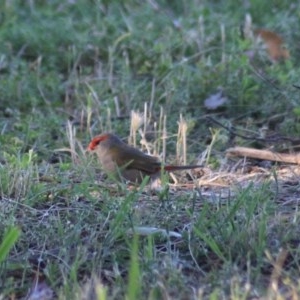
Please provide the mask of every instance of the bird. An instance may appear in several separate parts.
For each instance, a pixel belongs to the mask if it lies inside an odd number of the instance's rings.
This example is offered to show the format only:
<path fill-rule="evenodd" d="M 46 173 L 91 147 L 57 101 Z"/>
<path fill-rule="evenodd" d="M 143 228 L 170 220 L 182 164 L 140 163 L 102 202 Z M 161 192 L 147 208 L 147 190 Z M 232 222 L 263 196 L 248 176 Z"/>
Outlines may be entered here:
<path fill-rule="evenodd" d="M 117 135 L 110 133 L 104 133 L 97 136 L 92 139 L 87 148 L 87 152 L 92 153 L 96 153 L 104 172 L 110 176 L 120 181 L 124 181 L 136 184 L 142 183 L 145 177 L 149 176 L 151 181 L 153 181 L 160 177 L 162 171 L 170 172 L 175 171 L 193 169 L 204 167 L 201 165 L 163 165 L 158 158 L 144 153 L 140 150 L 129 145 L 122 141 Z"/>

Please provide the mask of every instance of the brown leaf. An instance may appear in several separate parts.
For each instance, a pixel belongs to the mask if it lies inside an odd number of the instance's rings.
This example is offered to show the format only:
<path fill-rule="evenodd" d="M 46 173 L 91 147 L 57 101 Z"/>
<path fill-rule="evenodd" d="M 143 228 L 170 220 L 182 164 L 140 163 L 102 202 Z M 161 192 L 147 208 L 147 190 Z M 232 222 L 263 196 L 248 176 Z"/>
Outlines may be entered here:
<path fill-rule="evenodd" d="M 254 33 L 255 37 L 262 40 L 265 44 L 270 58 L 273 62 L 276 62 L 284 59 L 288 59 L 290 56 L 289 51 L 285 48 L 283 39 L 276 33 L 272 31 L 264 29 L 258 29 L 254 31 Z"/>

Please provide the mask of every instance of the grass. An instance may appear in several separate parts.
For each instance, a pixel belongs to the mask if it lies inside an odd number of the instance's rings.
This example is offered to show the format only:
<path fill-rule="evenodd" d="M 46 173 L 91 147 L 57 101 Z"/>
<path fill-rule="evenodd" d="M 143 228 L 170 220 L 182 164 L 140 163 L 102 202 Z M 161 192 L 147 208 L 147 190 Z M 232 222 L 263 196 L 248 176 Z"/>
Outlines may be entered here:
<path fill-rule="evenodd" d="M 299 275 L 299 214 L 298 209 L 299 171 L 297 166 L 262 164 L 250 160 L 225 158 L 225 150 L 233 145 L 267 148 L 271 147 L 279 151 L 297 151 L 299 105 L 298 74 L 298 6 L 280 1 L 241 3 L 228 0 L 224 6 L 215 1 L 99 1 L 27 1 L 7 0 L 1 2 L 0 35 L 0 140 L 0 222 L 0 299 L 25 299 L 27 295 L 45 294 L 38 299 L 243 299 L 255 298 L 278 299 L 298 299 L 300 294 Z M 168 178 L 163 178 L 162 190 L 153 194 L 144 183 L 137 189 L 130 190 L 124 185 L 104 177 L 94 158 L 86 156 L 85 149 L 92 137 L 104 131 L 112 131 L 138 147 L 171 163 L 204 163 L 203 173 L 175 174 L 176 184 L 167 185 Z M 242 39 L 240 32 L 246 13 L 250 13 L 256 27 L 269 29 L 282 35 L 292 57 L 287 62 L 271 63 L 267 55 L 256 57 L 252 62 L 245 54 L 252 42 Z M 208 110 L 203 102 L 221 89 L 229 100 L 216 110 Z M 223 127 L 210 120 L 217 120 Z"/>

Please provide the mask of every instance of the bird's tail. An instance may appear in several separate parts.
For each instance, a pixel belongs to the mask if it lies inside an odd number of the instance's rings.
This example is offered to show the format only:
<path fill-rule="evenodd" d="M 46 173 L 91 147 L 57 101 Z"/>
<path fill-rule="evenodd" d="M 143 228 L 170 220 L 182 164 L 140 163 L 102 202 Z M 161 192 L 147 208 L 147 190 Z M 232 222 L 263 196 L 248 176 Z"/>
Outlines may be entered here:
<path fill-rule="evenodd" d="M 185 165 L 181 166 L 171 165 L 165 165 L 167 166 L 162 166 L 162 169 L 169 172 L 181 170 L 186 170 L 190 169 L 203 168 L 203 165 Z"/>

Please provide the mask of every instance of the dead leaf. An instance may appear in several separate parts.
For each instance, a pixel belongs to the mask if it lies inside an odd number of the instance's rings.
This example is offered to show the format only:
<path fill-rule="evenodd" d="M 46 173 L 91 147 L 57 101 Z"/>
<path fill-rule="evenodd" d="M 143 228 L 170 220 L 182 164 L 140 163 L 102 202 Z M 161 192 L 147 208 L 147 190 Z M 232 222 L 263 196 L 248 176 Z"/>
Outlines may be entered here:
<path fill-rule="evenodd" d="M 246 53 L 250 60 L 254 57 L 257 52 L 261 49 L 266 51 L 269 58 L 272 62 L 278 62 L 282 60 L 289 59 L 290 55 L 288 50 L 286 49 L 284 40 L 275 32 L 267 29 L 253 29 L 252 18 L 250 14 L 245 14 L 245 20 L 244 25 L 242 29 L 242 35 L 247 39 L 251 40 L 253 43 L 253 49 L 249 49 Z"/>
<path fill-rule="evenodd" d="M 276 33 L 272 31 L 264 29 L 256 29 L 254 32 L 255 37 L 257 42 L 262 41 L 265 45 L 267 51 L 270 58 L 273 62 L 277 62 L 281 60 L 288 59 L 290 56 L 289 52 L 286 48 L 283 39 Z"/>
<path fill-rule="evenodd" d="M 164 236 L 179 238 L 182 238 L 182 236 L 180 233 L 172 231 L 168 231 L 164 229 L 162 229 L 155 227 L 140 226 L 136 226 L 133 230 L 129 230 L 127 234 L 131 234 L 135 233 L 142 236 L 146 236 L 156 234 L 160 234 Z"/>
<path fill-rule="evenodd" d="M 223 91 L 221 90 L 215 94 L 211 95 L 206 99 L 205 98 L 204 104 L 207 109 L 214 110 L 222 106 L 226 103 L 227 103 L 228 99 L 227 97 L 223 95 Z"/>
<path fill-rule="evenodd" d="M 35 282 L 32 287 L 27 298 L 25 299 L 30 300 L 50 300 L 54 299 L 54 293 L 52 289 L 44 282 Z"/>

